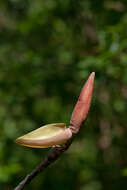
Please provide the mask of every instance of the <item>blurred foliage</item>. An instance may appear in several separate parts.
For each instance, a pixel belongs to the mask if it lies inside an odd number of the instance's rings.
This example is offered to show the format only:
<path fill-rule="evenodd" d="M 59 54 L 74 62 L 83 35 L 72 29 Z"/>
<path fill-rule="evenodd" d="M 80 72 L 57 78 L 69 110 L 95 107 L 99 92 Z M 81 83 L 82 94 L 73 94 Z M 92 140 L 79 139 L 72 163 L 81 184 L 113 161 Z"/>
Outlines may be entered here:
<path fill-rule="evenodd" d="M 6 190 L 14 188 L 24 177 L 28 173 L 43 159 L 48 150 L 27 148 L 18 146 L 13 142 L 16 138 L 44 124 L 59 122 L 65 122 L 69 125 L 69 119 L 73 108 L 84 82 L 92 71 L 96 71 L 94 94 L 92 104 L 86 124 L 82 127 L 81 132 L 68 151 L 55 163 L 35 179 L 25 188 L 33 190 L 50 189 L 54 190 L 58 189 L 65 190 L 116 190 L 127 189 L 127 142 L 126 138 L 127 128 L 127 25 L 127 6 L 125 0 L 118 1 L 104 0 L 63 0 L 36 0 L 1 0 L 0 3 L 0 130 L 0 189 Z"/>

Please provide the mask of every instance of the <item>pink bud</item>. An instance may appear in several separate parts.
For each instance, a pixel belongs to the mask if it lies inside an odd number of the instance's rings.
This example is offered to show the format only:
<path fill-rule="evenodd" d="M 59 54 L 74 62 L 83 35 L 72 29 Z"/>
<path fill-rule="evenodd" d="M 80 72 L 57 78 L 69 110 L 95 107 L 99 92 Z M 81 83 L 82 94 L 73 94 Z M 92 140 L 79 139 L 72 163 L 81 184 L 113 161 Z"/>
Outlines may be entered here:
<path fill-rule="evenodd" d="M 73 111 L 71 118 L 70 124 L 70 128 L 73 134 L 75 134 L 79 131 L 80 127 L 85 120 L 87 116 L 90 106 L 92 97 L 93 88 L 94 82 L 94 78 L 95 74 L 96 73 L 92 72 L 82 89 L 80 95 L 76 104 Z"/>

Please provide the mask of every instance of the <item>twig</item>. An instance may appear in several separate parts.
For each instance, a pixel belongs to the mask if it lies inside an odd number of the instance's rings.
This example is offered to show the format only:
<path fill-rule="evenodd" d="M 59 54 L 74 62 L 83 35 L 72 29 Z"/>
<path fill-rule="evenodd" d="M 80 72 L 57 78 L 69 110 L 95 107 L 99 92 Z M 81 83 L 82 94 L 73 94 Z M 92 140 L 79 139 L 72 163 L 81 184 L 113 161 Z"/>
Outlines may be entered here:
<path fill-rule="evenodd" d="M 19 183 L 19 185 L 13 190 L 22 190 L 26 184 L 29 184 L 34 177 L 35 177 L 46 168 L 56 160 L 58 159 L 63 152 L 67 150 L 72 142 L 72 139 L 65 144 L 59 147 L 57 147 L 57 146 L 50 149 L 49 153 L 45 159 L 46 160 L 42 161 L 42 163 L 34 169 L 31 173 L 26 176 L 24 180 Z"/>
<path fill-rule="evenodd" d="M 34 177 L 35 177 L 46 168 L 60 157 L 62 153 L 66 151 L 68 149 L 72 142 L 74 138 L 77 134 L 81 126 L 85 120 L 87 116 L 88 111 L 91 103 L 92 94 L 94 79 L 94 73 L 92 73 L 87 81 L 84 86 L 80 94 L 79 98 L 72 114 L 71 120 L 70 123 L 70 128 L 72 132 L 72 138 L 70 139 L 64 144 L 60 146 L 56 146 L 50 149 L 49 153 L 43 162 L 38 166 L 29 174 L 24 178 L 14 190 L 20 190 L 24 189 L 25 185 L 30 183 Z"/>

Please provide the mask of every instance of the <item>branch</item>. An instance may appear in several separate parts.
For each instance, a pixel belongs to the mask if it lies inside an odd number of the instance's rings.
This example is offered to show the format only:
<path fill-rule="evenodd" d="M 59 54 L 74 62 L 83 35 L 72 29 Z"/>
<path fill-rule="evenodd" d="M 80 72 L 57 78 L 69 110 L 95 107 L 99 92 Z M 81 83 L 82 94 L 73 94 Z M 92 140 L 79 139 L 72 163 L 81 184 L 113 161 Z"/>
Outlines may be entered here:
<path fill-rule="evenodd" d="M 30 183 L 34 177 L 35 177 L 46 168 L 51 164 L 57 160 L 61 155 L 64 152 L 68 149 L 72 142 L 74 138 L 78 133 L 84 121 L 86 120 L 87 114 L 88 113 L 91 102 L 93 88 L 94 80 L 94 72 L 93 72 L 88 79 L 83 88 L 81 92 L 78 100 L 75 107 L 71 117 L 69 129 L 70 127 L 72 134 L 72 138 L 70 139 L 64 144 L 60 146 L 56 146 L 51 148 L 47 156 L 43 162 L 38 166 L 29 174 L 24 178 L 14 190 L 20 190 L 24 189 L 25 185 Z"/>
<path fill-rule="evenodd" d="M 48 155 L 47 156 L 43 162 L 42 160 L 42 163 L 34 169 L 31 173 L 26 176 L 24 180 L 19 183 L 19 185 L 13 190 L 21 190 L 23 189 L 25 185 L 30 183 L 34 177 L 35 177 L 46 168 L 56 160 L 57 160 L 64 151 L 67 150 L 70 145 L 72 141 L 68 141 L 68 142 L 60 147 L 55 147 L 51 148 Z"/>

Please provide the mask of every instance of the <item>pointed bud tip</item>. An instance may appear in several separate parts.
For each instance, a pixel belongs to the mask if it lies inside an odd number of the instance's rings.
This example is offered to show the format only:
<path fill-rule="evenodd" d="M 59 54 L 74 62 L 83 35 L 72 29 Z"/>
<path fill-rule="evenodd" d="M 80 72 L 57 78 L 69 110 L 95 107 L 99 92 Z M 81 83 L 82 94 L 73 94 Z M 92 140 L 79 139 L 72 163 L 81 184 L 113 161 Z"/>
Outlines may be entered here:
<path fill-rule="evenodd" d="M 91 82 L 94 83 L 95 72 L 92 72 L 89 77 L 86 83 L 85 83 L 90 84 Z M 90 82 L 90 81 L 92 81 Z M 90 83 L 89 83 L 90 82 Z"/>
<path fill-rule="evenodd" d="M 94 79 L 95 75 L 95 72 L 92 72 L 90 75 L 90 77 Z"/>
<path fill-rule="evenodd" d="M 17 144 L 21 143 L 20 142 L 19 138 L 17 138 L 14 142 Z"/>

